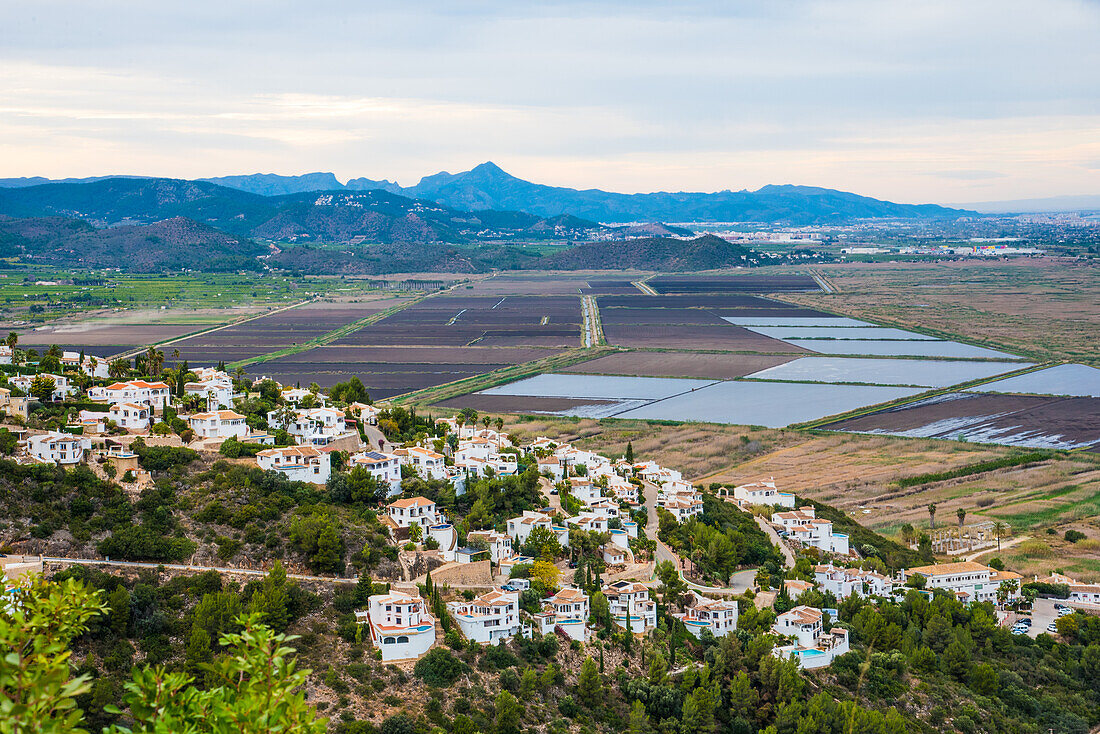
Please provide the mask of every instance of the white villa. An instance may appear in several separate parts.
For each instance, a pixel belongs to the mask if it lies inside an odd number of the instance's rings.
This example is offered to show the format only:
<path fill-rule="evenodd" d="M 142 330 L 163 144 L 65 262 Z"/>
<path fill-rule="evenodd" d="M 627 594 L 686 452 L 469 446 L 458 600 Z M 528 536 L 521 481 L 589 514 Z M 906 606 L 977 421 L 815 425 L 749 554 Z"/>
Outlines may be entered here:
<path fill-rule="evenodd" d="M 851 568 L 839 568 L 830 563 L 816 566 L 814 570 L 816 583 L 825 591 L 830 591 L 839 599 L 844 599 L 853 594 L 864 596 L 889 596 L 893 590 L 893 581 L 888 577 L 874 571 Z"/>
<path fill-rule="evenodd" d="M 141 403 L 155 410 L 160 406 L 172 404 L 170 387 L 162 381 L 148 382 L 142 379 L 122 382 L 117 382 L 105 387 L 93 387 L 88 390 L 88 398 L 96 402 L 120 403 Z"/>
<path fill-rule="evenodd" d="M 683 622 L 687 629 L 697 638 L 701 638 L 704 630 L 709 630 L 717 638 L 736 631 L 739 613 L 737 601 L 733 600 L 713 600 L 691 591 L 692 601 L 684 613 L 674 615 Z"/>
<path fill-rule="evenodd" d="M 269 423 L 285 430 L 297 439 L 299 444 L 323 446 L 348 433 L 344 411 L 330 407 L 307 408 L 300 408 L 295 410 L 292 418 L 284 415 L 282 410 L 271 411 L 267 414 Z"/>
<path fill-rule="evenodd" d="M 213 412 L 196 413 L 188 417 L 188 422 L 197 437 L 205 439 L 224 439 L 232 437 L 239 439 L 244 439 L 249 435 L 250 431 L 246 423 L 245 416 L 230 410 L 221 410 Z"/>
<path fill-rule="evenodd" d="M 513 555 L 513 544 L 511 536 L 493 531 L 473 531 L 467 534 L 467 541 L 483 541 L 487 544 L 490 555 L 491 563 L 498 564 L 503 560 L 509 558 Z"/>
<path fill-rule="evenodd" d="M 151 410 L 146 404 L 120 403 L 111 406 L 106 416 L 120 428 L 135 432 L 146 431 L 150 428 Z"/>
<path fill-rule="evenodd" d="M 543 600 L 541 612 L 535 615 L 539 630 L 543 634 L 548 634 L 559 628 L 572 639 L 585 642 L 588 634 L 587 623 L 590 609 L 588 595 L 576 588 L 563 588 L 552 597 Z"/>
<path fill-rule="evenodd" d="M 292 480 L 324 485 L 327 481 L 331 471 L 331 455 L 326 451 L 308 446 L 290 446 L 269 449 L 259 452 L 256 457 L 257 463 L 261 469 L 278 471 Z"/>
<path fill-rule="evenodd" d="M 391 496 L 401 492 L 401 473 L 399 456 L 379 451 L 366 451 L 354 454 L 348 460 L 348 470 L 358 467 L 364 468 L 381 484 L 388 487 L 388 492 Z"/>
<path fill-rule="evenodd" d="M 734 488 L 733 493 L 734 499 L 743 502 L 760 505 L 769 505 L 793 509 L 796 503 L 796 496 L 792 493 L 780 492 L 776 487 L 774 478 L 738 486 Z"/>
<path fill-rule="evenodd" d="M 840 555 L 849 555 L 849 535 L 834 532 L 832 522 L 828 520 L 815 518 L 815 509 L 811 506 L 792 511 L 774 513 L 771 518 L 772 523 L 781 527 L 791 539 L 799 541 L 803 546 L 814 547 L 824 552 Z"/>
<path fill-rule="evenodd" d="M 64 466 L 69 466 L 77 464 L 83 460 L 85 453 L 91 446 L 91 441 L 85 438 L 57 432 L 48 433 L 29 437 L 27 443 L 27 450 L 30 457 L 41 463 L 52 463 Z"/>
<path fill-rule="evenodd" d="M 841 628 L 834 628 L 828 633 L 824 633 L 823 616 L 822 610 L 807 606 L 797 606 L 789 611 L 779 615 L 773 629 L 777 634 L 795 638 L 795 643 L 778 647 L 772 651 L 776 656 L 797 659 L 801 668 L 810 669 L 828 666 L 837 657 L 849 651 L 848 631 Z"/>
<path fill-rule="evenodd" d="M 197 395 L 206 398 L 207 410 L 216 411 L 223 406 L 227 408 L 232 407 L 235 399 L 244 397 L 243 393 L 235 392 L 232 380 L 227 376 L 184 383 L 184 392 L 188 395 Z"/>
<path fill-rule="evenodd" d="M 622 580 L 604 586 L 602 590 L 610 605 L 610 614 L 617 625 L 634 633 L 644 633 L 656 627 L 656 603 L 649 598 L 649 591 L 647 587 L 637 582 Z"/>
<path fill-rule="evenodd" d="M 437 452 L 418 446 L 394 449 L 393 453 L 401 465 L 412 466 L 421 478 L 442 480 L 446 478 L 446 472 L 445 457 Z"/>
<path fill-rule="evenodd" d="M 51 400 L 62 400 L 74 391 L 66 377 L 61 375 L 42 373 L 39 375 L 16 375 L 9 378 L 9 384 L 19 389 L 25 394 L 30 395 L 31 386 L 35 378 L 42 376 L 51 378 L 54 382 L 54 390 L 51 396 Z"/>
<path fill-rule="evenodd" d="M 442 514 L 437 511 L 436 503 L 421 496 L 396 500 L 387 505 L 388 518 L 398 527 L 405 528 L 415 525 L 425 528 L 432 525 L 442 524 L 446 521 Z"/>
<path fill-rule="evenodd" d="M 368 611 L 356 611 L 357 622 L 368 624 L 372 644 L 379 648 L 384 663 L 419 659 L 434 645 L 436 638 L 435 618 L 426 610 L 426 604 L 422 599 L 398 591 L 383 595 L 374 595 L 368 598 Z"/>
<path fill-rule="evenodd" d="M 448 610 L 457 623 L 466 638 L 481 644 L 494 644 L 500 639 L 509 640 L 521 632 L 519 617 L 519 594 L 498 588 L 494 589 L 470 601 L 452 601 L 447 604 Z"/>

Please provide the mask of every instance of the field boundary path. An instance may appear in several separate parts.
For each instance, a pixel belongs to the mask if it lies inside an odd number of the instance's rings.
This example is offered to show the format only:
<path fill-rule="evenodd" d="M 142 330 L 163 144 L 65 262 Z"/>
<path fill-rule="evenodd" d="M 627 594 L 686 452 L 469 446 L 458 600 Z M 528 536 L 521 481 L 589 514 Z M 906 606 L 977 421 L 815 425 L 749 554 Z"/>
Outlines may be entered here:
<path fill-rule="evenodd" d="M 835 294 L 839 292 L 839 289 L 834 286 L 823 274 L 815 270 L 810 270 L 809 273 L 810 277 L 813 278 L 823 292 L 827 294 Z"/>
<path fill-rule="evenodd" d="M 233 320 L 229 322 L 212 327 L 205 328 L 164 341 L 146 345 L 134 350 L 114 355 L 105 359 L 111 361 L 123 358 L 129 359 L 144 352 L 150 347 L 159 348 L 175 344 L 187 339 L 205 335 L 255 320 L 300 307 L 318 300 L 319 297 L 302 301 L 275 309 Z"/>
<path fill-rule="evenodd" d="M 602 330 L 602 326 L 597 302 L 594 296 L 587 295 L 582 297 L 583 333 L 583 347 L 592 348 L 606 343 Z"/>
<path fill-rule="evenodd" d="M 655 276 L 648 276 L 648 277 L 637 281 L 633 281 L 630 283 L 643 293 L 647 295 L 651 295 L 655 296 L 659 295 L 653 288 L 646 284 L 646 281 Z"/>

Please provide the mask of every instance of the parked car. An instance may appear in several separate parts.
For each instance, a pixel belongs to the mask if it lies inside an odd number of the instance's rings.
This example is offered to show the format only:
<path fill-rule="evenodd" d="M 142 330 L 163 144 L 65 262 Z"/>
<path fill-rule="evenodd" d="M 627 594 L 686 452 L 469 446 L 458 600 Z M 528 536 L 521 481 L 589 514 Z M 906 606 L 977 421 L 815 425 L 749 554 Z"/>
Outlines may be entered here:
<path fill-rule="evenodd" d="M 1058 616 L 1063 617 L 1068 616 L 1073 614 L 1075 610 L 1071 609 L 1073 608 L 1062 606 L 1058 611 Z"/>
<path fill-rule="evenodd" d="M 1056 623 L 1052 622 L 1047 626 L 1047 632 L 1054 633 L 1058 633 L 1058 629 Z"/>

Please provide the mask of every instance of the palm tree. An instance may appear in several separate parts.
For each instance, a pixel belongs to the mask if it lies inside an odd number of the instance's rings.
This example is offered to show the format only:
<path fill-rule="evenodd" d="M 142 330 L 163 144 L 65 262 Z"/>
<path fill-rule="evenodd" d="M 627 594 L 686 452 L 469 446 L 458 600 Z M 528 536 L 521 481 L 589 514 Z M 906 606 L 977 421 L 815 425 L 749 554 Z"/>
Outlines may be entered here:
<path fill-rule="evenodd" d="M 487 415 L 482 417 L 482 423 L 484 428 L 488 429 L 492 422 L 492 418 Z"/>
<path fill-rule="evenodd" d="M 504 423 L 504 419 L 498 416 L 495 420 L 495 424 L 498 432 L 503 430 Z"/>
<path fill-rule="evenodd" d="M 129 360 L 120 358 L 109 363 L 108 370 L 109 376 L 114 379 L 120 379 L 126 376 L 130 369 Z"/>
<path fill-rule="evenodd" d="M 1010 528 L 1007 524 L 1001 521 L 996 521 L 993 528 L 995 537 L 997 541 L 998 553 L 1001 549 L 1001 539 L 1009 534 Z"/>
<path fill-rule="evenodd" d="M 164 354 L 152 345 L 150 345 L 145 355 L 145 364 L 147 373 L 151 376 L 160 375 L 164 361 Z"/>
<path fill-rule="evenodd" d="M 935 516 L 937 507 L 935 503 L 930 503 L 927 508 L 928 513 L 930 518 L 930 523 L 931 529 L 935 530 Z"/>
<path fill-rule="evenodd" d="M 5 342 L 8 347 L 14 349 L 18 342 L 18 335 L 15 331 L 11 331 L 6 338 Z"/>
<path fill-rule="evenodd" d="M 965 519 L 967 513 L 964 508 L 958 508 L 956 511 L 956 515 L 958 519 L 959 528 L 962 529 Z"/>
<path fill-rule="evenodd" d="M 914 527 L 911 524 L 907 523 L 901 527 L 900 532 L 902 540 L 907 546 L 911 546 L 916 541 L 916 532 Z"/>
<path fill-rule="evenodd" d="M 173 358 L 174 360 L 178 360 L 180 356 L 180 352 L 178 348 L 174 348 L 173 351 Z"/>

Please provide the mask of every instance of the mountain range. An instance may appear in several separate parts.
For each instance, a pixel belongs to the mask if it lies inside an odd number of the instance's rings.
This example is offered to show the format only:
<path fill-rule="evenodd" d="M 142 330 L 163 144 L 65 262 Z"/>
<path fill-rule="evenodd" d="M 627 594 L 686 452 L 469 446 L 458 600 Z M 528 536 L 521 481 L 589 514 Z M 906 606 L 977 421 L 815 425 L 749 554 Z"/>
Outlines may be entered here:
<path fill-rule="evenodd" d="M 593 233 L 607 234 L 611 231 L 597 224 L 566 215 L 550 218 L 514 211 L 458 211 L 432 202 L 416 200 L 378 190 L 311 192 L 266 196 L 203 181 L 139 178 L 110 178 L 88 183 L 50 184 L 0 190 L 0 214 L 12 217 L 64 217 L 84 220 L 100 228 L 127 224 L 148 224 L 181 216 L 235 236 L 284 242 L 365 243 L 421 242 L 470 243 L 482 241 L 589 239 Z"/>
<path fill-rule="evenodd" d="M 920 219 L 956 217 L 973 213 L 930 204 L 900 204 L 830 189 L 804 186 L 770 185 L 754 191 L 724 191 L 712 193 L 680 192 L 625 194 L 593 189 L 581 190 L 537 184 L 510 175 L 490 161 L 460 173 L 442 172 L 424 177 L 415 186 L 403 187 L 393 181 L 355 178 L 342 185 L 332 173 L 317 172 L 296 176 L 258 174 L 202 179 L 193 183 L 212 184 L 270 198 L 315 192 L 377 192 L 434 202 L 454 210 L 476 212 L 490 210 L 523 212 L 545 218 L 566 215 L 604 223 L 647 222 L 746 222 L 796 225 L 835 224 L 870 218 Z M 38 179 L 0 179 L 0 188 L 26 187 L 49 181 Z M 69 179 L 67 184 L 86 181 Z"/>

